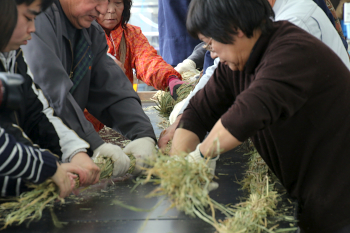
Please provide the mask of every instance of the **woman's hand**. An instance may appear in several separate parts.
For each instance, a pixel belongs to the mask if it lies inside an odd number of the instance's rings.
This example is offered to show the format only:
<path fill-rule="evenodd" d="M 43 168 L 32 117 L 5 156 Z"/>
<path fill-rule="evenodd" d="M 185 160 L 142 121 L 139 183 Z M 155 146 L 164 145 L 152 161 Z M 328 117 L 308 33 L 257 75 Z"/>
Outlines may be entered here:
<path fill-rule="evenodd" d="M 73 190 L 75 186 L 75 182 L 74 179 L 78 177 L 77 176 L 73 174 L 68 172 L 58 163 L 57 164 L 57 168 L 56 172 L 52 178 L 53 181 L 59 188 L 60 197 L 63 198 L 67 197 L 72 191 Z"/>
<path fill-rule="evenodd" d="M 80 182 L 80 186 L 89 186 L 94 184 L 98 182 L 99 181 L 100 173 L 100 169 L 93 161 L 85 152 L 79 152 L 73 157 L 70 163 L 66 164 L 64 168 L 68 172 L 70 172 L 75 173 L 79 175 Z"/>

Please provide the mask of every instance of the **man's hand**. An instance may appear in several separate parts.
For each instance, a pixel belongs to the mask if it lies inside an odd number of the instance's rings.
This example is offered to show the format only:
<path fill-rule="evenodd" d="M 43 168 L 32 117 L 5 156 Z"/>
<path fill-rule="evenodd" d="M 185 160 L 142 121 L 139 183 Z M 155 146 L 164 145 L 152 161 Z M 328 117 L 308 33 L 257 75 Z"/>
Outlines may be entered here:
<path fill-rule="evenodd" d="M 115 177 L 119 177 L 125 175 L 128 170 L 130 166 L 130 160 L 129 158 L 123 151 L 119 146 L 108 143 L 105 143 L 101 145 L 101 146 L 94 150 L 93 158 L 95 158 L 98 156 L 102 156 L 111 158 L 114 162 L 113 175 Z"/>
<path fill-rule="evenodd" d="M 140 138 L 133 141 L 128 144 L 124 149 L 124 153 L 128 154 L 132 154 L 136 159 L 136 166 L 134 170 L 133 175 L 139 175 L 142 171 L 141 167 L 145 167 L 144 160 L 153 156 L 155 151 L 155 140 L 149 137 L 143 137 L 145 138 Z"/>
<path fill-rule="evenodd" d="M 64 168 L 68 169 L 67 171 L 78 174 L 79 176 L 80 186 L 88 186 L 97 183 L 99 179 L 100 174 L 100 170 L 99 168 L 87 154 L 83 152 L 82 152 L 75 154 L 70 163 L 75 166 L 64 165 L 67 166 Z"/>
<path fill-rule="evenodd" d="M 74 179 L 78 177 L 77 176 L 73 174 L 68 172 L 64 169 L 63 169 L 59 163 L 57 163 L 57 168 L 56 172 L 52 177 L 53 182 L 58 186 L 60 195 L 61 198 L 65 198 L 67 196 L 71 193 L 75 186 L 75 182 Z"/>
<path fill-rule="evenodd" d="M 196 63 L 193 61 L 189 59 L 185 59 L 183 62 L 178 64 L 175 68 L 175 69 L 178 73 L 183 74 L 185 72 L 186 72 L 190 71 L 195 73 L 199 71 L 196 70 Z"/>
<path fill-rule="evenodd" d="M 175 122 L 166 129 L 162 131 L 158 140 L 158 146 L 164 153 L 165 149 L 166 151 L 167 145 L 173 138 L 175 131 L 182 116 L 183 115 L 179 115 L 176 119 Z"/>

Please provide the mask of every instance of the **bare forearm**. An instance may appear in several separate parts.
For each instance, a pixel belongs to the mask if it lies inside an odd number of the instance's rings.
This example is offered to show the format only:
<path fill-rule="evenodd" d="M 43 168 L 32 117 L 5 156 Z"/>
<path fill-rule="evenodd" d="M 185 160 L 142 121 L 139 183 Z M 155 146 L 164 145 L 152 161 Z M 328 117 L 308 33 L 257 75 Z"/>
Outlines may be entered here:
<path fill-rule="evenodd" d="M 193 151 L 200 142 L 199 137 L 194 133 L 188 130 L 180 128 L 177 128 L 175 132 L 170 153 L 170 155 L 173 155 L 178 154 L 182 152 L 186 152 L 188 153 Z"/>
<path fill-rule="evenodd" d="M 240 145 L 243 142 L 238 141 L 222 124 L 220 119 L 215 125 L 209 134 L 205 139 L 200 146 L 200 150 L 202 154 L 206 157 L 215 157 L 220 154 L 230 150 Z M 184 129 L 178 128 L 175 132 L 172 147 L 170 153 L 172 155 L 178 154 L 182 152 L 186 152 L 188 153 L 195 150 L 196 146 L 200 143 L 199 137 L 191 131 Z"/>
<path fill-rule="evenodd" d="M 240 145 L 242 142 L 238 141 L 222 124 L 220 119 L 215 125 L 209 134 L 200 146 L 200 150 L 202 154 L 206 157 L 208 156 L 211 157 L 215 157 L 220 154 L 230 150 Z"/>

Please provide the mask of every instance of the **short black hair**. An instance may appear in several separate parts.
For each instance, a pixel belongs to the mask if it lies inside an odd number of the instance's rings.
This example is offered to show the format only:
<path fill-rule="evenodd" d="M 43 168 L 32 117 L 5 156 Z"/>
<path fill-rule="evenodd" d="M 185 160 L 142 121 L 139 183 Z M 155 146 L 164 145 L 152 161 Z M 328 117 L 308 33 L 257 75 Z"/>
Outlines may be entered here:
<path fill-rule="evenodd" d="M 123 0 L 124 5 L 124 9 L 122 15 L 122 20 L 121 25 L 125 30 L 126 26 L 126 25 L 130 19 L 131 13 L 132 0 Z"/>
<path fill-rule="evenodd" d="M 0 40 L 0 52 L 3 51 L 8 44 L 10 40 L 17 23 L 17 9 L 16 2 L 13 0 L 1 0 L 0 5 L 0 29 L 1 33 Z"/>
<path fill-rule="evenodd" d="M 199 33 L 206 37 L 210 37 L 219 42 L 225 44 L 230 44 L 234 42 L 233 36 L 237 34 L 237 30 L 238 28 L 243 31 L 248 38 L 252 37 L 255 29 L 261 29 L 263 35 L 272 30 L 273 24 L 272 20 L 274 17 L 274 13 L 271 6 L 267 0 L 192 0 L 189 7 L 186 25 L 188 31 L 193 37 L 198 38 Z"/>
<path fill-rule="evenodd" d="M 41 11 L 45 11 L 53 2 L 55 0 L 41 0 Z M 16 0 L 17 5 L 26 4 L 28 6 L 32 4 L 35 0 Z"/>

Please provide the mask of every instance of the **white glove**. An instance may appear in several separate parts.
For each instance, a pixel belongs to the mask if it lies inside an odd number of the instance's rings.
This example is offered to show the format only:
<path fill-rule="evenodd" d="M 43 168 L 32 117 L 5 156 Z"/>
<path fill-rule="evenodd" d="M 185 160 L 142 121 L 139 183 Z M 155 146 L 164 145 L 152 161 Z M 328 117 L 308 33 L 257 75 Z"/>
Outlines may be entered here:
<path fill-rule="evenodd" d="M 153 156 L 155 151 L 155 140 L 149 137 L 144 137 L 135 140 L 129 143 L 124 149 L 124 153 L 128 154 L 132 154 L 136 159 L 136 166 L 132 175 L 137 175 L 141 174 L 142 169 L 140 168 L 145 167 L 144 160 Z"/>
<path fill-rule="evenodd" d="M 181 74 L 188 71 L 191 71 L 196 73 L 197 72 L 196 67 L 196 63 L 193 61 L 189 59 L 185 59 L 184 61 L 180 63 L 174 68 L 177 72 Z"/>
<path fill-rule="evenodd" d="M 111 158 L 114 162 L 113 175 L 115 177 L 119 177 L 125 175 L 128 170 L 130 166 L 130 160 L 129 158 L 123 151 L 119 146 L 108 143 L 104 143 L 96 149 L 94 150 L 93 159 L 97 157 L 98 156 L 102 156 Z"/>
<path fill-rule="evenodd" d="M 199 149 L 199 146 L 202 144 L 198 144 L 196 148 L 193 152 L 189 153 L 187 157 L 186 157 L 188 161 L 194 163 L 204 160 L 205 163 L 208 160 L 205 158 L 203 158 Z M 216 163 L 220 156 L 218 155 L 217 157 L 210 159 L 209 160 L 206 164 L 210 169 L 210 171 L 214 178 L 215 175 Z M 207 188 L 209 192 L 218 188 L 219 186 L 220 185 L 216 182 L 211 182 Z"/>
<path fill-rule="evenodd" d="M 171 126 L 176 120 L 178 116 L 180 111 L 182 110 L 183 106 L 187 101 L 187 98 L 177 103 L 174 107 L 169 117 L 169 122 Z"/>

